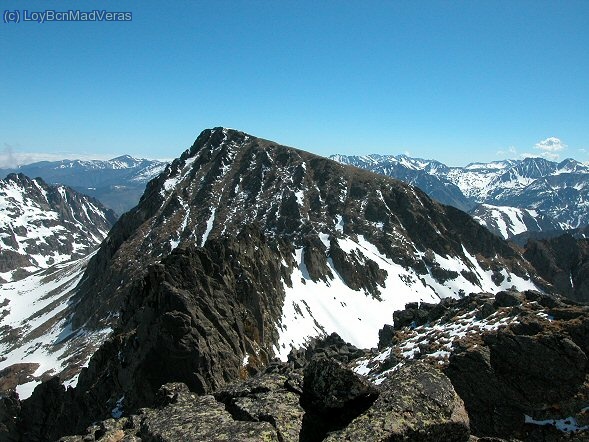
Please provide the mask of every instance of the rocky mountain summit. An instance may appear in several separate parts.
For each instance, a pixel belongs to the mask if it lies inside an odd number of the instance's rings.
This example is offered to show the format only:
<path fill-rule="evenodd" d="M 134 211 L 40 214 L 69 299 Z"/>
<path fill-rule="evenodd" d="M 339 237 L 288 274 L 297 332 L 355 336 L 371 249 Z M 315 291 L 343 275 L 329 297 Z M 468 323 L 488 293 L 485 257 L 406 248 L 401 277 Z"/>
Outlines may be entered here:
<path fill-rule="evenodd" d="M 91 261 L 78 293 L 73 325 L 93 324 L 99 328 L 115 324 L 112 312 L 125 308 L 138 284 L 152 271 L 150 266 L 162 265 L 183 255 L 196 256 L 205 252 L 206 260 L 200 258 L 205 276 L 212 277 L 221 269 L 233 268 L 219 284 L 231 286 L 255 300 L 262 299 L 272 293 L 274 305 L 268 313 L 247 309 L 256 343 L 266 353 L 286 357 L 291 348 L 302 345 L 307 338 L 335 331 L 357 346 L 375 345 L 376 332 L 395 309 L 412 300 L 434 302 L 445 296 L 457 297 L 473 291 L 495 291 L 513 286 L 535 288 L 530 266 L 507 244 L 489 233 L 465 214 L 451 207 L 439 205 L 417 190 L 398 181 L 232 130 L 218 128 L 202 132 L 192 147 L 170 165 L 162 175 L 150 182 L 139 205 L 120 219 Z M 207 282 L 202 285 L 207 291 L 214 288 Z M 258 271 L 256 262 L 266 263 Z"/>
<path fill-rule="evenodd" d="M 139 159 L 126 155 L 107 160 L 77 160 L 43 161 L 20 166 L 13 169 L 0 169 L 0 174 L 19 173 L 32 177 L 41 177 L 46 183 L 66 185 L 82 193 L 93 197 L 118 214 L 122 214 L 136 205 L 144 191 L 146 183 L 163 171 L 168 163 L 156 160 Z"/>
<path fill-rule="evenodd" d="M 405 155 L 374 155 L 354 156 L 335 155 L 331 157 L 340 163 L 352 165 L 406 181 L 419 187 L 434 199 L 469 212 L 480 204 L 494 206 L 492 210 L 485 210 L 485 217 L 480 217 L 497 234 L 515 235 L 521 232 L 522 223 L 530 232 L 556 228 L 560 230 L 575 228 L 589 224 L 589 166 L 572 159 L 567 159 L 559 163 L 540 158 L 526 158 L 522 160 L 509 160 L 486 163 L 473 163 L 463 167 L 449 167 L 437 161 L 412 158 Z M 526 213 L 536 219 L 537 223 L 522 219 L 513 211 Z M 507 228 L 500 227 L 507 221 Z M 496 220 L 490 219 L 495 214 Z M 515 221 L 510 226 L 509 220 Z M 500 210 L 506 207 L 510 210 Z"/>
<path fill-rule="evenodd" d="M 53 186 L 46 184 L 41 178 L 31 179 L 22 174 L 11 174 L 0 181 L 0 282 L 14 281 L 40 269 L 47 268 L 54 264 L 81 258 L 87 255 L 101 243 L 116 220 L 116 215 L 93 198 L 83 195 L 65 186 Z"/>

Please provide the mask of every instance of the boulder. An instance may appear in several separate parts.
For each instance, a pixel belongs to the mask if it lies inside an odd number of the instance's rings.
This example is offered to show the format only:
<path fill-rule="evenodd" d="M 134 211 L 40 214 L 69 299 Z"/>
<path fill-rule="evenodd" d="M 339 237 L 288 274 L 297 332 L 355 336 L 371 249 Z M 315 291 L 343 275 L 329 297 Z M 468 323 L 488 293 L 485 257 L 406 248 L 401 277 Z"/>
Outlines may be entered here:
<path fill-rule="evenodd" d="M 469 437 L 469 420 L 462 401 L 455 391 L 449 379 L 436 368 L 421 362 L 414 362 L 400 369 L 388 378 L 381 386 L 381 394 L 368 410 L 356 418 L 345 429 L 330 434 L 325 440 L 330 442 L 343 441 L 449 441 L 467 441 Z"/>

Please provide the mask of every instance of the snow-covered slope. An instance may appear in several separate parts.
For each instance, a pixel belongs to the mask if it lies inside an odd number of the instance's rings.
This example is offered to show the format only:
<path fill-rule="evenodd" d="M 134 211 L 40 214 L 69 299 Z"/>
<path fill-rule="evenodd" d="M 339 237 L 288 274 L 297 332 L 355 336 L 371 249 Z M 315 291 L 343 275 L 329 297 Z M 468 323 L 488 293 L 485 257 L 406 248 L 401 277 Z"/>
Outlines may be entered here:
<path fill-rule="evenodd" d="M 90 255 L 79 260 L 55 265 L 19 281 L 0 285 L 0 304 L 2 308 L 0 312 L 0 391 L 6 391 L 15 387 L 21 399 L 28 397 L 36 385 L 49 377 L 57 375 L 68 385 L 75 385 L 80 368 L 85 365 L 95 349 L 106 337 L 111 329 L 96 330 L 72 329 L 69 319 L 73 306 L 71 298 L 75 292 L 75 288 L 81 279 Z"/>
<path fill-rule="evenodd" d="M 334 278 L 324 281 L 313 281 L 310 277 L 303 256 L 303 249 L 296 249 L 294 261 L 299 263 L 291 275 L 292 285 L 284 284 L 285 296 L 284 306 L 279 326 L 279 342 L 274 351 L 285 362 L 290 351 L 306 344 L 310 337 L 324 336 L 336 332 L 348 342 L 363 348 L 375 347 L 379 329 L 386 323 L 391 322 L 392 312 L 403 309 L 404 305 L 411 302 L 437 303 L 444 297 L 458 298 L 469 293 L 487 292 L 492 293 L 515 286 L 520 288 L 536 289 L 531 281 L 501 270 L 501 281 L 494 280 L 493 272 L 483 269 L 465 249 L 466 262 L 456 257 L 443 257 L 434 253 L 434 262 L 446 271 L 454 272 L 456 276 L 445 281 L 437 279 L 431 272 L 423 276 L 413 269 L 404 267 L 378 251 L 377 247 L 360 235 L 355 239 L 345 237 L 338 240 L 339 245 L 350 256 L 360 257 L 365 262 L 375 262 L 386 274 L 379 296 L 375 297 L 350 288 L 336 270 L 332 262 L 328 260 L 328 268 Z M 476 275 L 471 281 L 469 275 Z"/>
<path fill-rule="evenodd" d="M 31 179 L 21 174 L 12 174 L 0 181 L 0 282 L 17 280 L 37 270 L 47 268 L 51 265 L 79 258 L 87 255 L 101 243 L 115 220 L 115 216 L 113 212 L 104 208 L 99 202 L 64 186 L 50 186 L 40 179 Z"/>
<path fill-rule="evenodd" d="M 522 209 L 506 206 L 496 206 L 485 204 L 481 204 L 470 212 L 474 219 L 494 233 L 505 239 L 511 238 L 525 232 L 562 231 L 560 225 L 547 216 L 536 210 L 528 209 Z"/>

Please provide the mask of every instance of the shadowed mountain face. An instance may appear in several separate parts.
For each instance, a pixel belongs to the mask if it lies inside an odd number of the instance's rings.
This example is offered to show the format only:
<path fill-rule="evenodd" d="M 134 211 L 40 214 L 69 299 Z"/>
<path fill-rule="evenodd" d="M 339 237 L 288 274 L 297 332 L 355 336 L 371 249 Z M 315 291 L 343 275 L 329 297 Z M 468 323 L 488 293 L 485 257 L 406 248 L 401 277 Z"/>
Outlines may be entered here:
<path fill-rule="evenodd" d="M 566 234 L 547 239 L 529 239 L 526 244 L 524 256 L 533 265 L 540 276 L 551 283 L 557 292 L 574 300 L 584 302 L 589 302 L 589 241 L 585 238 L 576 238 L 569 234 Z"/>

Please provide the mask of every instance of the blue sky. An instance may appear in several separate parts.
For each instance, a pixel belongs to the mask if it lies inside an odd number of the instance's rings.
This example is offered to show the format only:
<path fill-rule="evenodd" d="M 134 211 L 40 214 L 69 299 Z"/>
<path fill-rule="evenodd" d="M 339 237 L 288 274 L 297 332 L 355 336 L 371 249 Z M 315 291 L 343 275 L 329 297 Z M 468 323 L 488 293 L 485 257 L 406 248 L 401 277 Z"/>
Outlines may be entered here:
<path fill-rule="evenodd" d="M 74 157 L 108 157 L 125 153 L 148 158 L 174 158 L 190 145 L 202 129 L 215 126 L 233 127 L 258 136 L 321 154 L 406 153 L 455 165 L 532 154 L 589 161 L 589 1 L 583 1 L 281 1 L 250 1 L 54 0 L 2 0 L 2 10 L 33 11 L 79 9 L 133 12 L 133 21 L 114 23 L 0 23 L 0 164 L 9 158 Z"/>

